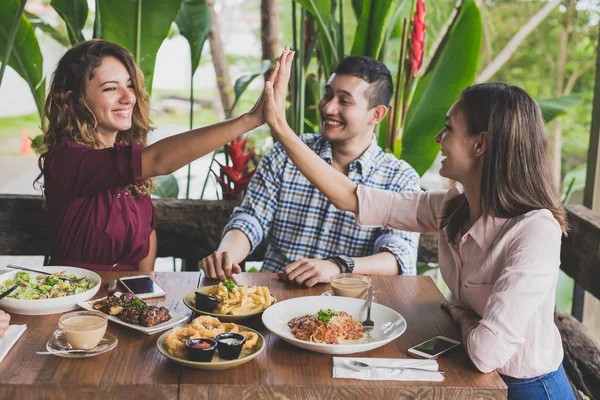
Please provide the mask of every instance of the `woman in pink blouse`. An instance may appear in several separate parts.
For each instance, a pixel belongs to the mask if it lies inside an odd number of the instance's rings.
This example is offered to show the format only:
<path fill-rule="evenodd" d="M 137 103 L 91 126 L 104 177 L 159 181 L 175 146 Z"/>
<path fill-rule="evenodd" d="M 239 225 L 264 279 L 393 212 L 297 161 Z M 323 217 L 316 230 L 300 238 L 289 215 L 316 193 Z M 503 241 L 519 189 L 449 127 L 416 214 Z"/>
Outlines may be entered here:
<path fill-rule="evenodd" d="M 249 112 L 237 117 L 217 124 L 176 135 L 146 146 L 148 132 L 152 130 L 149 114 L 149 96 L 144 87 L 144 78 L 129 52 L 119 45 L 96 39 L 81 43 L 68 50 L 58 63 L 45 105 L 43 125 L 45 149 L 38 162 L 44 178 L 44 193 L 48 210 L 52 248 L 51 264 L 78 266 L 95 270 L 152 270 L 156 254 L 156 239 L 154 213 L 150 198 L 154 176 L 169 174 L 248 131 L 264 124 L 261 101 Z"/>
<path fill-rule="evenodd" d="M 275 136 L 304 175 L 339 208 L 355 213 L 359 224 L 439 234 L 439 268 L 457 303 L 442 305 L 461 326 L 464 346 L 474 365 L 482 372 L 499 371 L 509 389 L 509 399 L 574 399 L 573 394 L 562 365 L 563 352 L 560 335 L 554 323 L 555 293 L 559 270 L 561 237 L 567 229 L 567 222 L 549 157 L 544 124 L 539 107 L 527 93 L 516 87 L 500 83 L 475 85 L 465 90 L 446 115 L 446 124 L 435 140 L 441 145 L 443 159 L 440 175 L 459 182 L 447 191 L 412 193 L 394 193 L 356 185 L 341 172 L 326 163 L 305 146 L 288 126 L 285 117 L 286 68 L 281 68 L 275 88 L 269 81 L 265 85 L 266 102 L 265 117 Z M 351 108 L 353 104 L 341 104 L 337 106 Z"/>

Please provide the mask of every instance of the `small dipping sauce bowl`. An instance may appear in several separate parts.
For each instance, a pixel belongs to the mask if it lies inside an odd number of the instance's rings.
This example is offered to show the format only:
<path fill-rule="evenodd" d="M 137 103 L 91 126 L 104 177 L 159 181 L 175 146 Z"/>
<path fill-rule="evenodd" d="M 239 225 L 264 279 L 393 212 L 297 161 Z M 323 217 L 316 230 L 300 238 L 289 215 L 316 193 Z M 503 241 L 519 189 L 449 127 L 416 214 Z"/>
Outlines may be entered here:
<path fill-rule="evenodd" d="M 200 310 L 207 312 L 213 312 L 216 308 L 220 302 L 216 297 L 209 296 L 200 292 L 195 292 L 195 307 Z"/>
<path fill-rule="evenodd" d="M 236 333 L 223 333 L 216 336 L 216 341 L 218 346 L 219 354 L 220 358 L 227 360 L 231 360 L 236 359 L 240 356 L 242 349 L 246 339 L 243 335 Z"/>
<path fill-rule="evenodd" d="M 202 362 L 210 362 L 214 355 L 215 351 L 217 347 L 217 342 L 212 339 L 206 339 L 201 338 L 197 339 L 190 339 L 186 341 L 186 345 L 188 356 L 191 361 Z"/>

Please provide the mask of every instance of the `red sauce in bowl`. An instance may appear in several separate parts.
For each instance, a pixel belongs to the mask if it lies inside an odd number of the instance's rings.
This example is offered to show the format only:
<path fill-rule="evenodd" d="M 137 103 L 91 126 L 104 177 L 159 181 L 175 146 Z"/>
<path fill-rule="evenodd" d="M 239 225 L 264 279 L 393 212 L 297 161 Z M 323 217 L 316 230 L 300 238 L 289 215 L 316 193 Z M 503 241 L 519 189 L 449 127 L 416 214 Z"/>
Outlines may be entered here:
<path fill-rule="evenodd" d="M 209 343 L 205 342 L 201 341 L 203 342 L 197 342 L 192 345 L 192 347 L 199 349 L 206 349 L 211 347 L 212 345 Z"/>

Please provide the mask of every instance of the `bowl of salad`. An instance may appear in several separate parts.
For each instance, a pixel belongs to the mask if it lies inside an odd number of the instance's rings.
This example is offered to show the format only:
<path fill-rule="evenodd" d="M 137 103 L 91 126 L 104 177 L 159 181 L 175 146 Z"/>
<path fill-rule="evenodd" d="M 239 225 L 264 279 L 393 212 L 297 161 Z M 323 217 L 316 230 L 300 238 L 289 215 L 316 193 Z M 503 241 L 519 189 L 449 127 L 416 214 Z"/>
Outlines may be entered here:
<path fill-rule="evenodd" d="M 66 312 L 77 308 L 77 302 L 90 300 L 98 291 L 101 285 L 101 279 L 99 275 L 92 271 L 80 268 L 63 266 L 46 266 L 39 269 L 53 275 L 48 275 L 16 270 L 12 270 L 0 275 L 0 293 L 3 293 L 15 284 L 19 283 L 19 287 L 8 296 L 0 300 L 0 308 L 10 313 L 29 315 L 45 315 Z"/>

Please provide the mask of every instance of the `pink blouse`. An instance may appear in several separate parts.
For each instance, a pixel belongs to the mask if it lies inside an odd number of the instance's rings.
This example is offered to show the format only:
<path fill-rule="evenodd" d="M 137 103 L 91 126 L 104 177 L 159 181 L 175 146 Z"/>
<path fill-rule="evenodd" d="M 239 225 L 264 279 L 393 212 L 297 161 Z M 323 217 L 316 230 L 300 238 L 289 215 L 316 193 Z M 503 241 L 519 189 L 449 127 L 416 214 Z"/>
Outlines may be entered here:
<path fill-rule="evenodd" d="M 426 233 L 438 233 L 438 259 L 442 276 L 459 304 L 475 312 L 463 322 L 463 342 L 472 361 L 479 370 L 485 373 L 495 370 L 502 374 L 517 378 L 531 378 L 556 370 L 564 358 L 560 334 L 554 322 L 555 294 L 560 265 L 561 227 L 547 209 L 536 210 L 514 218 L 488 218 L 485 224 L 481 217 L 455 244 L 447 236 L 446 229 L 439 230 L 440 217 L 444 202 L 462 193 L 462 186 L 458 184 L 449 190 L 414 193 L 397 193 L 359 186 L 358 191 L 359 205 L 358 224 L 370 226 L 387 226 L 396 229 Z"/>

